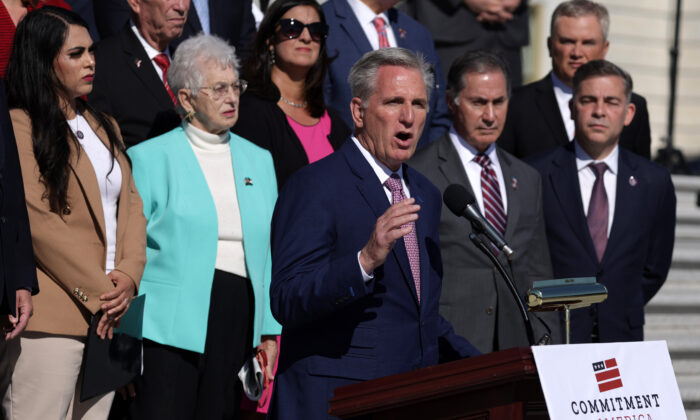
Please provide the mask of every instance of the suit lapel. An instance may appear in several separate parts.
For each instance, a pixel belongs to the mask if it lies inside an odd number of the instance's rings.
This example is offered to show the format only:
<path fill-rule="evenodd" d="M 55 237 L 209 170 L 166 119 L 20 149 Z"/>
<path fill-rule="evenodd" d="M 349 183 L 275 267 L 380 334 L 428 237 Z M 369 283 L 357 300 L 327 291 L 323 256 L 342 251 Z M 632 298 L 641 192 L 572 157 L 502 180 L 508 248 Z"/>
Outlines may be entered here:
<path fill-rule="evenodd" d="M 391 206 L 383 186 L 379 182 L 378 178 L 362 154 L 357 148 L 351 139 L 340 149 L 345 155 L 351 170 L 357 177 L 357 187 L 359 192 L 378 219 Z M 391 253 L 396 260 L 403 274 L 404 278 L 407 282 L 414 298 L 417 303 L 417 296 L 408 258 L 403 239 L 396 241 Z M 417 233 L 421 231 L 418 222 L 416 225 Z M 420 188 L 419 195 L 416 197 L 417 203 L 420 196 Z M 420 249 L 422 259 L 424 250 Z M 423 267 L 421 270 L 421 277 L 423 274 Z M 419 237 L 419 243 L 422 243 Z"/>
<path fill-rule="evenodd" d="M 575 235 L 582 243 L 589 255 L 594 261 L 598 261 L 594 246 L 588 228 L 582 202 L 574 151 L 573 142 L 565 148 L 567 149 L 559 149 L 553 156 L 553 163 L 552 170 L 547 181 L 551 183 L 554 192 L 559 203 L 560 210 L 567 220 Z"/>
<path fill-rule="evenodd" d="M 131 70 L 151 94 L 161 105 L 165 109 L 174 107 L 172 101 L 165 87 L 163 82 L 158 75 L 152 63 L 138 39 L 129 26 L 122 30 L 121 35 L 124 51 L 128 65 Z"/>
<path fill-rule="evenodd" d="M 619 152 L 618 165 L 618 171 L 616 185 L 616 189 L 615 208 L 613 217 L 613 221 L 606 248 L 601 263 L 604 263 L 616 249 L 621 249 L 618 244 L 623 241 L 629 240 L 625 233 L 635 229 L 634 224 L 637 223 L 637 219 L 629 216 L 639 212 L 638 203 L 645 202 L 643 198 L 647 192 L 647 185 L 643 182 L 639 172 L 638 167 L 627 159 L 627 154 L 622 148 L 618 148 Z"/>
<path fill-rule="evenodd" d="M 95 171 L 93 166 L 87 154 L 80 144 L 72 141 L 68 141 L 71 149 L 70 160 L 70 166 L 76 177 L 82 189 L 93 218 L 98 226 L 102 241 L 106 244 L 105 223 L 101 195 Z M 95 130 L 104 143 L 103 137 L 106 137 L 103 130 Z M 82 114 L 88 119 L 87 113 Z M 93 129 L 94 130 L 93 124 L 90 124 Z"/>
<path fill-rule="evenodd" d="M 333 2 L 335 8 L 336 16 L 339 18 L 340 26 L 347 36 L 355 46 L 360 55 L 368 51 L 373 51 L 369 41 L 366 37 L 360 24 L 349 5 L 345 0 Z"/>
<path fill-rule="evenodd" d="M 556 140 L 556 144 L 560 145 L 564 145 L 569 142 L 568 136 L 563 120 L 562 122 L 561 113 L 556 99 L 550 73 L 537 84 L 535 101 L 540 111 L 540 116 L 545 121 L 551 132 L 552 138 Z"/>
<path fill-rule="evenodd" d="M 445 133 L 438 141 L 437 149 L 439 164 L 439 169 L 449 184 L 459 184 L 463 186 L 473 193 L 469 180 L 458 153 L 451 140 L 449 133 Z"/>
<path fill-rule="evenodd" d="M 500 166 L 502 172 L 507 201 L 507 220 L 505 236 L 505 241 L 511 243 L 518 224 L 521 212 L 520 203 L 521 201 L 518 196 L 519 192 L 517 188 L 517 179 L 513 171 L 511 159 L 496 146 L 496 152 L 498 156 Z"/>

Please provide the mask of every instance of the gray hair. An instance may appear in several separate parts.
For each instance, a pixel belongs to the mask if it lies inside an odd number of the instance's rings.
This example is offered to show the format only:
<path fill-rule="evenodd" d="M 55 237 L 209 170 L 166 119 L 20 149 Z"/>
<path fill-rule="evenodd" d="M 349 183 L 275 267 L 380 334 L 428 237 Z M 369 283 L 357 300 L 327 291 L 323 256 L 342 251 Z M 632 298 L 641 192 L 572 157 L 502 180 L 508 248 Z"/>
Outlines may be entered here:
<path fill-rule="evenodd" d="M 604 60 L 592 60 L 578 68 L 573 79 L 573 93 L 575 98 L 580 90 L 581 83 L 586 80 L 597 77 L 613 76 L 621 78 L 623 82 L 624 91 L 627 103 L 631 101 L 633 82 L 631 76 L 624 70 L 611 62 Z"/>
<path fill-rule="evenodd" d="M 377 50 L 369 52 L 362 56 L 353 66 L 350 71 L 348 78 L 352 96 L 360 98 L 362 102 L 362 107 L 366 108 L 370 97 L 377 89 L 376 83 L 377 73 L 382 66 L 396 66 L 418 70 L 421 74 L 425 85 L 426 95 L 429 99 L 433 87 L 435 75 L 431 65 L 425 60 L 422 54 L 418 53 L 417 55 L 407 49 L 401 48 L 382 48 Z"/>
<path fill-rule="evenodd" d="M 571 17 L 575 18 L 585 16 L 594 15 L 597 19 L 601 26 L 604 40 L 608 39 L 610 20 L 608 11 L 606 7 L 600 4 L 587 0 L 569 0 L 558 5 L 554 11 L 552 16 L 550 28 L 550 36 L 554 35 L 556 21 L 561 17 Z"/>
<path fill-rule="evenodd" d="M 501 72 L 505 78 L 507 96 L 510 97 L 511 91 L 511 81 L 509 75 L 509 69 L 507 63 L 499 56 L 493 53 L 480 50 L 465 53 L 456 58 L 450 67 L 447 79 L 447 88 L 456 106 L 459 102 L 459 94 L 465 87 L 464 75 L 470 73 L 486 74 L 492 72 Z"/>
<path fill-rule="evenodd" d="M 181 89 L 189 89 L 195 98 L 204 81 L 203 71 L 206 65 L 217 64 L 224 68 L 231 66 L 238 76 L 238 60 L 235 53 L 235 48 L 219 37 L 212 35 L 198 34 L 182 42 L 177 48 L 167 74 L 167 80 L 173 92 L 177 93 Z"/>

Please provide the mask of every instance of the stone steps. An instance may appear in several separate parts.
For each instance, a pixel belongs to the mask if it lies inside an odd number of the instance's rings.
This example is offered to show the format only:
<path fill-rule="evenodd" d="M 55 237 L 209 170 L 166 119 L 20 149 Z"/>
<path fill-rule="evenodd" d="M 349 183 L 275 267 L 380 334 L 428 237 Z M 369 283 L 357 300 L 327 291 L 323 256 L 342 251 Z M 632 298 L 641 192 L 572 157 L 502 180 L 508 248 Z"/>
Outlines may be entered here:
<path fill-rule="evenodd" d="M 673 180 L 677 198 L 677 222 L 675 235 L 676 239 L 671 269 L 666 282 L 659 292 L 649 303 L 646 308 L 645 340 L 666 340 L 668 346 L 677 380 L 686 411 L 689 420 L 700 420 L 700 211 L 698 193 L 700 189 L 700 177 L 674 175 Z"/>

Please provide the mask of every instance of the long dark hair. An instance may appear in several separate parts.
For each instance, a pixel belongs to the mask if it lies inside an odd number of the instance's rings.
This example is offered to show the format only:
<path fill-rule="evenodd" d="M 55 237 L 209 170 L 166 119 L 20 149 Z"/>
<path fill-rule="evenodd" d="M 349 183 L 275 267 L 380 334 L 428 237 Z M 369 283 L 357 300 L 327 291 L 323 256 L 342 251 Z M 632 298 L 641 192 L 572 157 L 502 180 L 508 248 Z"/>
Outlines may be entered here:
<path fill-rule="evenodd" d="M 280 91 L 271 79 L 272 59 L 269 46 L 275 44 L 277 26 L 282 16 L 289 10 L 298 6 L 310 6 L 318 13 L 321 22 L 326 23 L 323 11 L 316 0 L 276 0 L 267 10 L 261 23 L 255 39 L 252 56 L 245 63 L 243 72 L 244 76 L 249 82 L 249 91 L 268 100 L 276 102 L 280 99 Z M 323 85 L 330 60 L 327 55 L 326 40 L 322 39 L 320 43 L 319 57 L 307 73 L 305 81 L 305 97 L 311 117 L 320 118 L 326 110 L 323 94 Z"/>
<path fill-rule="evenodd" d="M 46 188 L 45 196 L 48 200 L 51 210 L 61 215 L 68 204 L 67 195 L 69 173 L 70 141 L 74 142 L 76 149 L 80 150 L 78 140 L 69 128 L 66 117 L 59 104 L 59 95 L 65 95 L 66 91 L 59 81 L 54 69 L 54 61 L 63 47 L 70 25 L 76 25 L 88 28 L 87 23 L 78 15 L 71 11 L 48 6 L 29 13 L 19 24 L 16 31 L 7 74 L 8 102 L 10 108 L 18 108 L 26 111 L 31 121 L 33 149 L 40 173 L 42 182 Z M 104 114 L 95 111 L 81 99 L 77 99 L 79 107 L 85 109 L 92 114 L 108 136 L 111 156 L 124 149 L 117 137 L 113 126 Z"/>

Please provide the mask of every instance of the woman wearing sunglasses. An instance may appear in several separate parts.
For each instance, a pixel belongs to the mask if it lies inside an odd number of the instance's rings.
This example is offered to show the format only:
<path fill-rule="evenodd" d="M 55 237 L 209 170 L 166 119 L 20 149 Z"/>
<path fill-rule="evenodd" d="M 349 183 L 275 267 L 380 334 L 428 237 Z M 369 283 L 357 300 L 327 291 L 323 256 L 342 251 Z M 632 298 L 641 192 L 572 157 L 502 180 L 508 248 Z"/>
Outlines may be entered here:
<path fill-rule="evenodd" d="M 179 44 L 167 76 L 170 87 L 176 92 L 183 121 L 180 127 L 129 149 L 136 185 L 143 199 L 143 210 L 147 220 L 147 261 L 139 290 L 146 298 L 142 326 L 144 363 L 143 374 L 135 383 L 134 419 L 235 419 L 239 414 L 241 389 L 236 375 L 253 347 L 259 345 L 269 359 L 275 360 L 277 352 L 277 337 L 281 328 L 271 315 L 267 298 L 270 279 L 270 220 L 278 192 L 270 153 L 229 131 L 238 120 L 239 98 L 247 84 L 239 78 L 234 48 L 218 37 L 199 34 Z"/>
<path fill-rule="evenodd" d="M 234 129 L 236 133 L 270 151 L 273 157 L 279 189 L 283 186 L 289 176 L 302 167 L 326 156 L 341 146 L 351 133 L 337 113 L 325 106 L 323 95 L 323 85 L 329 60 L 326 53 L 326 40 L 328 29 L 322 10 L 315 0 L 276 0 L 267 10 L 256 37 L 253 54 L 244 67 L 244 74 L 250 83 L 248 91 L 241 99 L 241 109 L 240 120 Z"/>

